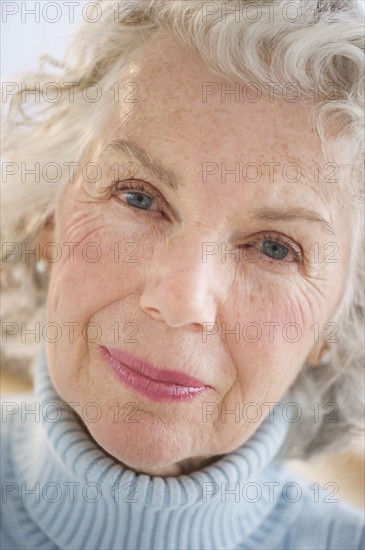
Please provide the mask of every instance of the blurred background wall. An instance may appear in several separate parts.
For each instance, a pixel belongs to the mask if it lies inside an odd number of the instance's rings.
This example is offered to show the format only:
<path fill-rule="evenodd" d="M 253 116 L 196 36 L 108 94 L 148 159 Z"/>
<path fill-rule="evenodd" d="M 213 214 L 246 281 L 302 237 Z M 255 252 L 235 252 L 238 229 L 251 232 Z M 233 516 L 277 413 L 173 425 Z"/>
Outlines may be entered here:
<path fill-rule="evenodd" d="M 69 38 L 73 32 L 81 23 L 83 16 L 83 4 L 89 4 L 85 0 L 66 2 L 62 0 L 43 0 L 39 1 L 29 0 L 3 0 L 1 4 L 1 24 L 2 28 L 1 49 L 1 81 L 9 79 L 18 73 L 36 67 L 39 56 L 44 53 L 57 57 L 61 56 L 65 49 Z"/>

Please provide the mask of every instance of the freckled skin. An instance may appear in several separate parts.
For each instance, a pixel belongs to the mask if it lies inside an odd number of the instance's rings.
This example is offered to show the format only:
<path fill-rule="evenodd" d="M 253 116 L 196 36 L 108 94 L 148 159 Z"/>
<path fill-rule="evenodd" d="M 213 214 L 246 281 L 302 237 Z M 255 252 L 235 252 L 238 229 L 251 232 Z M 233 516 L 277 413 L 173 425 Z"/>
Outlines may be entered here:
<path fill-rule="evenodd" d="M 51 266 L 47 311 L 47 322 L 76 323 L 73 343 L 65 329 L 59 342 L 48 344 L 49 369 L 54 386 L 65 401 L 81 403 L 74 408 L 78 413 L 86 403 L 97 402 L 103 414 L 96 423 L 83 416 L 83 421 L 97 443 L 120 462 L 137 471 L 159 475 L 175 475 L 191 472 L 243 444 L 256 430 L 269 411 L 263 402 L 277 402 L 285 393 L 314 349 L 313 331 L 308 328 L 318 321 L 321 330 L 330 319 L 340 298 L 346 275 L 346 221 L 335 204 L 327 204 L 319 184 L 286 182 L 279 174 L 271 183 L 266 175 L 256 183 L 241 181 L 237 184 L 232 176 L 223 184 L 220 172 L 202 182 L 202 162 L 212 162 L 232 168 L 235 163 L 300 161 L 310 179 L 309 163 L 323 162 L 315 133 L 307 129 L 309 112 L 302 105 L 262 100 L 256 103 L 221 101 L 219 93 L 203 103 L 201 99 L 202 82 L 224 82 L 209 69 L 193 63 L 179 47 L 163 40 L 149 46 L 125 68 L 119 82 L 137 82 L 139 102 L 111 104 L 110 118 L 100 133 L 100 142 L 86 161 L 93 161 L 104 145 L 124 135 L 148 151 L 153 158 L 176 173 L 182 185 L 178 193 L 166 188 L 140 171 L 136 176 L 162 200 L 164 215 L 128 207 L 125 192 L 115 196 L 101 193 L 113 184 L 108 167 L 115 162 L 126 163 L 129 159 L 110 153 L 100 160 L 104 175 L 98 191 L 80 178 L 67 187 L 56 208 L 54 229 L 47 239 L 57 241 L 63 248 L 62 259 Z M 118 346 L 163 368 L 181 370 L 209 384 L 213 388 L 189 402 L 156 403 L 117 381 L 109 366 L 101 360 L 97 345 L 116 345 L 112 328 L 118 321 L 120 329 Z M 239 244 L 256 253 L 255 236 L 263 232 L 279 233 L 301 246 L 306 255 L 303 266 L 292 260 L 276 263 L 262 254 L 253 262 L 242 256 L 237 262 L 229 253 L 223 262 L 220 251 L 202 260 L 203 243 L 225 243 L 230 250 L 236 230 L 247 231 L 249 236 Z M 292 223 L 251 221 L 247 217 L 256 207 L 310 207 L 331 221 L 337 233 L 336 240 L 316 226 L 301 222 Z M 262 417 L 256 422 L 235 421 L 234 415 L 210 415 L 203 422 L 203 410 L 208 402 L 233 411 L 236 403 L 256 402 L 262 406 Z M 321 251 L 326 241 L 339 243 L 338 263 L 314 262 L 310 246 L 317 242 Z M 281 329 L 290 322 L 301 326 L 302 336 L 295 344 L 284 340 Z M 255 339 L 255 322 L 263 331 L 258 342 L 250 342 L 241 333 L 246 323 L 253 323 L 247 337 Z M 218 332 L 203 339 L 203 323 L 217 323 Z M 82 332 L 90 325 L 90 340 L 94 337 L 96 324 L 103 332 L 97 342 L 87 341 Z M 279 322 L 273 343 L 263 322 Z M 237 343 L 234 334 L 222 335 L 222 326 L 231 331 L 238 321 L 241 335 Z M 70 262 L 66 242 L 79 243 Z M 99 261 L 90 261 L 96 251 L 95 242 L 102 252 Z M 115 257 L 114 243 L 119 243 L 119 262 Z M 121 412 L 117 422 L 115 403 Z M 243 220 L 238 228 L 237 215 Z"/>

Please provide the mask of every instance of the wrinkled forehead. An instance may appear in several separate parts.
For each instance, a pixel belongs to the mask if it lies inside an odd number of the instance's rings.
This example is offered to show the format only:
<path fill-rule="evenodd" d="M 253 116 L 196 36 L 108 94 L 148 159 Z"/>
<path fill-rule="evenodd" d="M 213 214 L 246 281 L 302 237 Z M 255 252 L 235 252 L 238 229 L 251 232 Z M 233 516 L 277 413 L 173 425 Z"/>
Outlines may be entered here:
<path fill-rule="evenodd" d="M 330 214 L 339 203 L 341 175 L 346 168 L 336 162 L 338 158 L 325 159 L 321 149 L 321 145 L 310 117 L 310 110 L 315 105 L 288 101 L 264 93 L 254 101 L 253 91 L 245 83 L 228 79 L 216 73 L 193 54 L 186 51 L 171 40 L 162 40 L 140 50 L 126 64 L 118 76 L 118 82 L 114 85 L 118 90 L 118 101 L 113 101 L 103 137 L 103 147 L 120 138 L 127 137 L 150 153 L 153 158 L 159 161 L 181 176 L 198 180 L 204 177 L 204 167 L 213 172 L 218 166 L 217 178 L 237 178 L 254 183 L 257 178 L 271 185 L 270 190 L 283 183 L 291 193 L 301 194 L 310 189 Z M 261 91 L 265 92 L 265 85 L 260 83 Z"/>

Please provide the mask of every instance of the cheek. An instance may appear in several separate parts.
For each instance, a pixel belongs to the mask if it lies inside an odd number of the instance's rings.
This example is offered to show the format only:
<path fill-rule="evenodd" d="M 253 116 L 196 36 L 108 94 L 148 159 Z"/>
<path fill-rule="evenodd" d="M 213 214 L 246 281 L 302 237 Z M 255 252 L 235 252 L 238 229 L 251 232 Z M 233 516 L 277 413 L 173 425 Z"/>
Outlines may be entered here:
<path fill-rule="evenodd" d="M 220 338 L 225 341 L 236 368 L 236 380 L 235 389 L 240 397 L 261 396 L 279 394 L 293 382 L 315 341 L 315 324 L 325 323 L 328 318 L 328 298 L 324 289 L 315 288 L 303 278 L 298 275 L 286 279 L 262 272 L 257 268 L 250 273 L 246 273 L 246 281 L 244 294 L 236 292 L 228 308 L 225 323 L 221 322 Z"/>
<path fill-rule="evenodd" d="M 137 291 L 144 281 L 144 262 L 149 256 L 152 250 L 150 239 L 141 230 L 137 231 L 135 222 L 117 215 L 109 205 L 95 203 L 90 205 L 74 205 L 56 219 L 57 241 L 60 249 L 59 260 L 53 264 L 49 291 L 48 308 L 49 314 L 63 318 L 65 314 L 86 323 L 92 315 L 111 304 Z"/>
<path fill-rule="evenodd" d="M 309 328 L 318 317 L 320 311 L 324 315 L 325 296 L 305 281 L 296 277 L 284 279 L 262 271 L 257 266 L 250 272 L 245 268 L 245 276 L 240 279 L 241 284 L 232 289 L 231 296 L 222 314 L 222 322 L 218 324 L 219 332 L 215 336 L 215 345 L 217 349 L 225 348 L 231 365 L 227 372 L 226 380 L 222 382 L 221 401 L 214 404 L 214 412 L 208 422 L 214 423 L 214 428 L 223 441 L 229 433 L 231 449 L 255 432 L 271 408 L 278 404 L 296 378 L 313 344 L 313 336 Z M 207 352 L 211 354 L 214 347 L 214 337 L 209 338 Z"/>
<path fill-rule="evenodd" d="M 135 223 L 129 219 L 121 221 L 112 208 L 97 203 L 79 205 L 72 203 L 66 211 L 56 214 L 56 234 L 55 239 L 59 248 L 59 259 L 53 263 L 47 298 L 47 323 L 55 323 L 61 336 L 57 342 L 47 344 L 50 373 L 54 384 L 64 399 L 76 399 L 81 396 L 76 389 L 75 378 L 79 376 L 78 371 L 86 371 L 90 344 L 110 342 L 115 333 L 110 327 L 119 320 L 120 306 L 119 302 L 123 299 L 123 313 L 127 312 L 124 318 L 129 320 L 135 314 L 136 298 L 141 292 L 145 279 L 145 261 L 151 253 L 151 241 L 140 231 L 136 231 Z"/>

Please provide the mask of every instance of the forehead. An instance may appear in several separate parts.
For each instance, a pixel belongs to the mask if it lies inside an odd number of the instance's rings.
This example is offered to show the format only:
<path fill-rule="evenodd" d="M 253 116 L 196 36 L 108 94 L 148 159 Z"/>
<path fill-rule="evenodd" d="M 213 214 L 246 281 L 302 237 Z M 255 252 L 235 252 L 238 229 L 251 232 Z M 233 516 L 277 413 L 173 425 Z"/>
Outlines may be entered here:
<path fill-rule="evenodd" d="M 321 152 L 320 143 L 314 130 L 310 125 L 309 107 L 297 102 L 292 103 L 263 95 L 258 101 L 248 101 L 244 85 L 236 79 L 228 80 L 203 64 L 195 54 L 186 51 L 170 38 L 156 39 L 147 47 L 141 49 L 125 66 L 119 77 L 119 88 L 125 90 L 123 100 L 113 104 L 104 143 L 126 136 L 151 153 L 153 157 L 179 174 L 183 170 L 183 178 L 202 179 L 202 166 L 207 163 L 215 163 L 219 168 L 215 181 L 222 177 L 221 169 L 240 171 L 240 177 L 254 177 L 255 164 L 259 165 L 262 183 L 285 187 L 285 192 L 295 196 L 310 188 L 320 201 L 329 208 L 336 195 L 332 186 L 323 184 L 325 161 Z M 257 193 L 264 192 L 257 184 Z"/>

